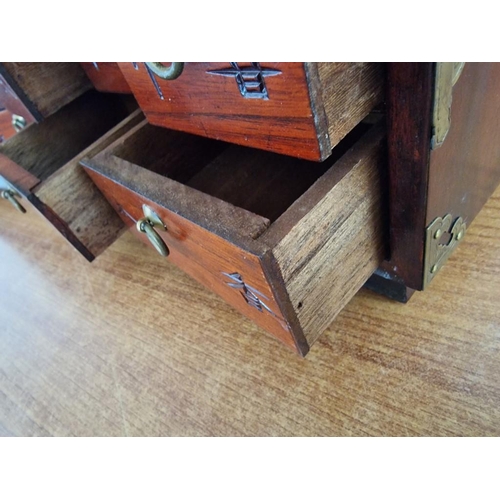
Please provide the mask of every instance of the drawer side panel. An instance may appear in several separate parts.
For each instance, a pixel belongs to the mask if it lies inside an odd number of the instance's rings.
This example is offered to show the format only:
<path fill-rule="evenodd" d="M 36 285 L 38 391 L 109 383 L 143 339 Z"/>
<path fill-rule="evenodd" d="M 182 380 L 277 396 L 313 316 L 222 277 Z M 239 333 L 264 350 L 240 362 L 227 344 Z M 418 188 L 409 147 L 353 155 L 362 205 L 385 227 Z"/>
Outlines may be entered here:
<path fill-rule="evenodd" d="M 384 257 L 385 219 L 381 181 L 382 151 L 382 137 L 380 129 L 344 156 L 341 162 L 351 164 L 350 169 L 305 216 L 301 218 L 279 242 L 273 252 L 280 268 L 292 304 L 309 345 L 315 341 L 375 270 Z M 323 189 L 322 183 L 335 182 L 337 165 L 318 181 L 305 196 L 314 196 L 314 188 Z M 300 211 L 300 202 L 294 209 Z"/>
<path fill-rule="evenodd" d="M 378 105 L 383 102 L 385 77 L 384 64 L 380 63 L 324 63 L 317 63 L 323 103 L 328 123 L 328 130 L 331 147 L 335 147 L 350 131 Z"/>

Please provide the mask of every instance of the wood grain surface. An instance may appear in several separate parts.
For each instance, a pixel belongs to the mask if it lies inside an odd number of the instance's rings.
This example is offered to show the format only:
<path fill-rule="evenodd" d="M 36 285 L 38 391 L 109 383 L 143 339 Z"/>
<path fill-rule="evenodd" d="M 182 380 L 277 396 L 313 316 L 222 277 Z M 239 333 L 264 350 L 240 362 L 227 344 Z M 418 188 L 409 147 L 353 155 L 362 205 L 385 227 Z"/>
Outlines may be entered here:
<path fill-rule="evenodd" d="M 383 96 L 383 65 L 375 63 L 299 63 L 295 62 L 237 63 L 212 62 L 208 63 L 185 63 L 183 71 L 177 79 L 168 81 L 152 75 L 143 63 L 118 63 L 149 123 L 242 145 L 315 161 L 325 160 L 330 155 L 333 147 L 381 101 Z M 230 64 L 238 64 L 239 69 L 249 70 L 252 64 L 260 64 L 267 94 L 266 98 L 250 98 L 253 94 L 242 95 L 236 80 L 237 69 Z M 266 70 L 272 70 L 273 75 L 265 74 Z"/>
<path fill-rule="evenodd" d="M 165 260 L 159 262 L 153 249 L 140 264 L 135 256 L 144 246 L 128 233 L 91 265 L 84 265 L 76 254 L 60 243 L 60 238 L 37 217 L 19 214 L 0 203 L 0 318 L 0 435 L 55 435 L 59 436 L 134 435 L 500 435 L 500 351 L 497 344 L 500 330 L 500 189 L 468 229 L 467 237 L 424 293 L 416 293 L 409 304 L 403 305 L 366 291 L 360 292 L 340 314 L 304 360 L 285 349 L 216 296 Z"/>
<path fill-rule="evenodd" d="M 379 63 L 343 63 L 323 62 L 317 63 L 322 99 L 327 119 L 329 139 L 332 148 L 338 144 L 343 137 L 378 105 L 383 102 L 385 87 L 385 64 Z"/>
<path fill-rule="evenodd" d="M 455 218 L 461 216 L 467 224 L 471 222 L 500 182 L 500 63 L 466 63 L 461 75 L 453 88 L 450 129 L 443 144 L 431 152 L 430 159 L 428 197 L 426 224 L 430 224 L 436 217 L 442 217 L 448 212 Z"/>
<path fill-rule="evenodd" d="M 80 160 L 89 155 L 95 155 L 143 119 L 141 111 L 137 110 L 54 173 L 34 190 L 34 194 L 31 199 L 35 206 L 43 213 L 47 214 L 47 206 L 54 215 L 47 218 L 56 226 L 62 229 L 62 233 L 73 245 L 76 240 L 76 246 L 90 261 L 105 250 L 109 245 L 115 241 L 125 228 L 124 224 L 79 164 Z M 58 218 L 59 224 L 54 222 L 54 218 Z"/>
<path fill-rule="evenodd" d="M 0 153 L 15 162 L 33 175 L 43 181 L 97 140 L 123 119 L 127 117 L 127 107 L 120 96 L 102 94 L 96 91 L 91 90 L 40 123 L 31 125 L 17 134 L 0 147 Z"/>
<path fill-rule="evenodd" d="M 416 289 L 422 289 L 424 254 L 424 242 L 429 174 L 429 164 L 433 94 L 433 63 L 388 63 L 387 107 L 388 148 L 390 219 L 390 261 L 383 269 L 397 275 L 405 282 L 406 286 Z"/>
<path fill-rule="evenodd" d="M 378 267 L 384 258 L 388 223 L 383 208 L 383 193 L 385 162 L 385 132 L 383 127 L 376 127 L 327 172 L 306 194 L 292 206 L 283 219 L 298 218 L 274 249 L 273 253 L 281 270 L 288 293 L 307 341 L 311 346 L 320 335 Z"/>
<path fill-rule="evenodd" d="M 223 76 L 209 72 L 232 68 L 229 62 L 186 63 L 182 74 L 175 80 L 168 81 L 155 77 L 157 89 L 144 63 L 119 63 L 120 68 L 141 107 L 151 124 L 245 145 L 315 160 L 321 158 L 303 63 L 261 63 L 262 68 L 269 68 L 280 73 L 273 76 L 264 77 L 269 99 L 247 98 L 241 95 L 235 76 Z M 242 67 L 248 67 L 251 63 L 238 63 Z"/>

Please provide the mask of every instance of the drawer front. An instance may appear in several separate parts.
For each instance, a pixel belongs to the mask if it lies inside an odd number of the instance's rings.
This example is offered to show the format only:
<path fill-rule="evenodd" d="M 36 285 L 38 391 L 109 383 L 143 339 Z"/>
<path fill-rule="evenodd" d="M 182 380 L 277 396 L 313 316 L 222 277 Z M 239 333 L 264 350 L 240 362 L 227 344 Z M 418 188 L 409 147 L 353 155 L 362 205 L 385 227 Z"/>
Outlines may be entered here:
<path fill-rule="evenodd" d="M 168 259 L 202 284 L 218 294 L 236 309 L 270 332 L 293 349 L 297 349 L 295 339 L 275 297 L 263 265 L 262 249 L 250 240 L 233 234 L 230 241 L 218 235 L 214 226 L 235 223 L 246 228 L 255 227 L 255 231 L 259 232 L 251 214 L 226 206 L 211 198 L 151 172 L 146 177 L 133 165 L 122 162 L 122 176 L 111 178 L 86 163 L 87 172 L 126 224 L 145 244 L 152 246 L 146 235 L 137 229 L 137 222 L 145 217 L 144 206 L 152 210 L 160 219 L 166 230 L 156 227 L 155 231 L 169 249 Z M 202 226 L 203 215 L 199 213 L 187 214 L 194 209 L 203 212 L 203 206 L 211 218 L 206 224 L 211 230 Z M 184 213 L 186 218 L 166 206 L 175 206 Z M 141 183 L 141 176 L 147 179 Z"/>
<path fill-rule="evenodd" d="M 330 157 L 332 148 L 383 99 L 383 85 L 382 66 L 372 63 L 222 63 L 118 63 L 145 115 L 151 124 L 292 156 L 317 161 Z M 172 64 L 185 64 L 173 80 L 163 79 L 154 65 Z"/>
<path fill-rule="evenodd" d="M 20 129 L 25 127 L 35 122 L 35 118 L 34 117 L 23 102 L 8 83 L 4 77 L 0 74 L 0 108 L 2 115 L 1 122 L 2 122 L 0 134 L 5 140 L 14 135 Z M 13 118 L 16 117 L 16 130 L 13 125 Z"/>
<path fill-rule="evenodd" d="M 62 234 L 65 239 L 90 262 L 112 243 L 124 230 L 123 223 L 79 165 L 80 158 L 89 154 L 96 154 L 144 118 L 140 112 L 135 112 L 120 123 L 121 119 L 127 116 L 128 111 L 117 96 L 105 96 L 93 91 L 90 95 L 83 96 L 39 124 L 35 124 L 13 137 L 0 148 L 0 177 L 7 188 L 0 189 L 13 191 L 16 198 L 26 210 L 32 205 L 53 226 Z M 1 201 L 12 202 L 12 197 L 8 195 Z"/>
<path fill-rule="evenodd" d="M 13 125 L 13 117 L 11 112 L 6 109 L 2 109 L 2 106 L 0 102 L 0 145 L 16 133 L 16 130 Z"/>
<path fill-rule="evenodd" d="M 106 92 L 130 94 L 131 90 L 120 69 L 117 62 L 96 62 L 84 63 L 80 63 L 86 74 L 94 86 L 99 91 Z"/>
<path fill-rule="evenodd" d="M 82 163 L 90 176 L 124 221 L 141 240 L 157 249 L 170 260 L 294 350 L 304 356 L 317 338 L 376 269 L 384 258 L 386 237 L 383 204 L 384 135 L 382 126 L 375 126 L 366 132 L 364 127 L 325 164 L 313 176 L 310 162 L 234 146 L 207 156 L 195 168 L 190 164 L 201 159 L 192 153 L 208 147 L 203 138 L 166 130 L 154 138 L 161 146 L 155 147 L 151 136 L 160 129 L 140 124 L 124 137 L 93 158 L 84 158 Z M 189 176 L 179 175 L 178 163 L 191 172 Z M 156 149 L 159 158 L 150 157 Z"/>

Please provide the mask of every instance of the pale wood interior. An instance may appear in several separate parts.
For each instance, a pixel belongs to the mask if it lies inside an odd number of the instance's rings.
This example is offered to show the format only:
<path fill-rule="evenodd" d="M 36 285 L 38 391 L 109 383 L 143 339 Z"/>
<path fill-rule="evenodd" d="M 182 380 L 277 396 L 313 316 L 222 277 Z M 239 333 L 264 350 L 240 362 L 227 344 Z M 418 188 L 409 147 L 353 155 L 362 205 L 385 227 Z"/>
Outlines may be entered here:
<path fill-rule="evenodd" d="M 319 163 L 228 144 L 180 132 L 169 130 L 143 123 L 107 150 L 115 156 L 146 169 L 182 183 L 190 187 L 265 218 L 272 222 L 276 220 L 323 175 L 327 172 L 348 149 L 372 126 L 364 123 L 359 125 L 340 142 L 332 154 L 326 161 Z"/>
<path fill-rule="evenodd" d="M 353 127 L 367 116 L 374 108 L 382 103 L 384 98 L 385 83 L 384 64 L 360 62 L 356 63 L 347 63 L 319 62 L 317 68 L 321 95 L 328 124 L 328 132 L 331 148 L 335 147 L 339 142 Z"/>
<path fill-rule="evenodd" d="M 312 345 L 347 303 L 378 267 L 386 254 L 387 229 L 388 225 L 385 207 L 385 153 L 384 149 L 385 135 L 383 127 L 377 125 L 339 161 L 335 169 L 331 169 L 273 225 L 263 238 L 271 246 L 282 275 L 291 302 L 308 343 Z"/>
<path fill-rule="evenodd" d="M 182 183 L 187 183 L 192 176 L 203 168 L 228 147 L 227 143 L 211 140 L 206 138 L 153 126 L 144 121 L 110 147 L 108 150 L 115 156 L 146 169 Z"/>
<path fill-rule="evenodd" d="M 33 124 L 0 147 L 0 152 L 41 180 L 46 179 L 98 139 L 127 116 L 130 110 L 130 103 L 121 96 L 101 94 L 95 91 L 89 91 L 54 114 L 38 124 Z"/>
<path fill-rule="evenodd" d="M 125 228 L 120 218 L 81 167 L 80 162 L 85 156 L 92 156 L 98 153 L 143 119 L 143 115 L 138 109 L 86 149 L 81 152 L 33 190 L 40 201 L 51 209 L 64 223 L 67 231 L 71 231 L 94 257 L 100 254 L 106 249 L 118 238 Z"/>

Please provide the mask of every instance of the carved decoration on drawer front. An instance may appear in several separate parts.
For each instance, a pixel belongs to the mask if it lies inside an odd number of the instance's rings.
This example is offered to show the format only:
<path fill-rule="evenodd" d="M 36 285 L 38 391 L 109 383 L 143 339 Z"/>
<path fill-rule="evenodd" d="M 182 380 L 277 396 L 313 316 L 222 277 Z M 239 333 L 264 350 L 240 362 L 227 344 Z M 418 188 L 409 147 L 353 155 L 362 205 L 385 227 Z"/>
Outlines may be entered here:
<path fill-rule="evenodd" d="M 232 288 L 239 290 L 241 295 L 248 305 L 256 309 L 262 313 L 266 311 L 278 320 L 287 331 L 288 327 L 285 321 L 279 316 L 274 313 L 266 304 L 263 300 L 268 300 L 270 299 L 254 288 L 246 284 L 242 276 L 238 273 L 231 273 L 231 274 L 223 272 L 223 275 L 231 279 L 231 282 L 226 282 L 226 284 Z"/>
<path fill-rule="evenodd" d="M 143 64 L 155 88 L 158 95 L 161 100 L 164 100 L 164 96 L 160 87 L 152 70 L 144 63 Z M 139 69 L 139 64 L 136 62 L 132 62 L 134 69 L 138 71 Z"/>
<path fill-rule="evenodd" d="M 281 71 L 266 68 L 262 68 L 258 62 L 252 62 L 250 66 L 240 67 L 237 62 L 230 62 L 231 68 L 209 71 L 206 73 L 228 77 L 235 77 L 241 95 L 246 98 L 269 99 L 265 81 L 265 77 L 275 76 L 281 74 Z"/>

